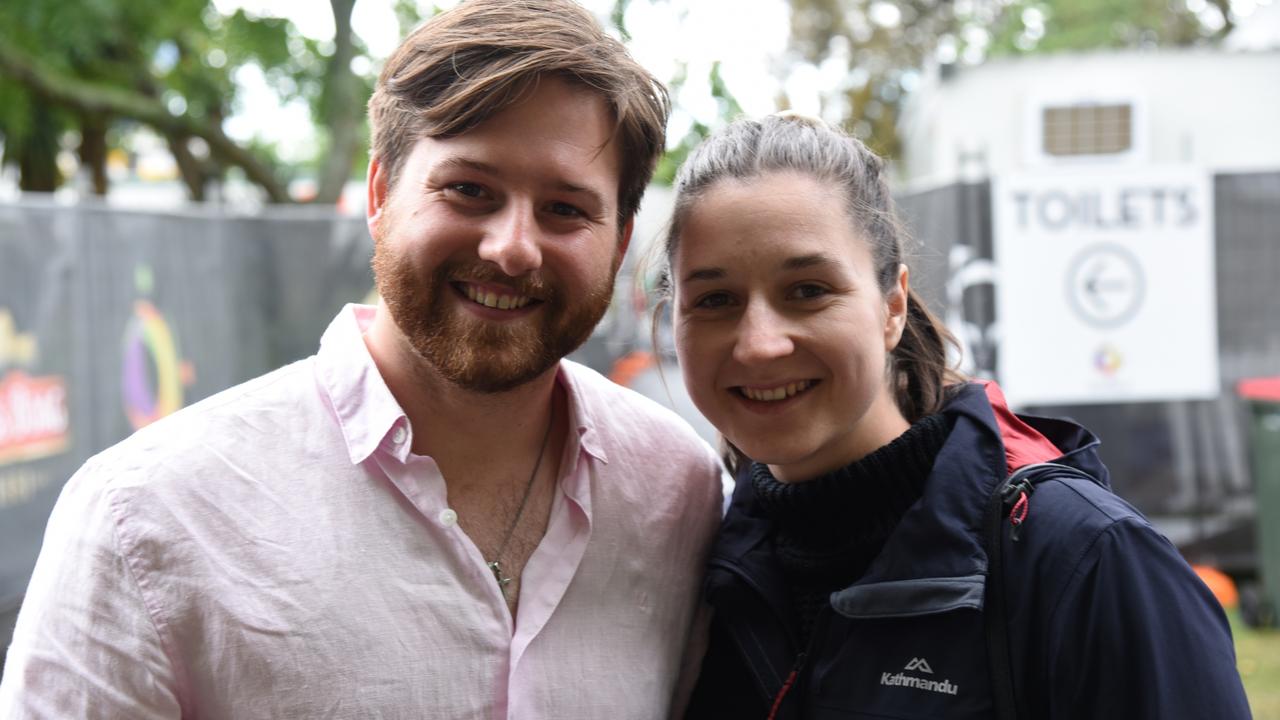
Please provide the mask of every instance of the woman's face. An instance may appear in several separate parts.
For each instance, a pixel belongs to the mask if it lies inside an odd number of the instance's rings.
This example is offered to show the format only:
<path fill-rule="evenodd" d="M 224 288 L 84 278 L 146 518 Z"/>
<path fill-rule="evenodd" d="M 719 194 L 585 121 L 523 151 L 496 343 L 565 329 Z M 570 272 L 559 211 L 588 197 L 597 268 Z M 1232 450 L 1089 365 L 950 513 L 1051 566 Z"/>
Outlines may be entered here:
<path fill-rule="evenodd" d="M 892 400 L 885 360 L 900 338 L 905 317 L 907 276 L 904 266 L 888 296 L 878 289 L 869 244 L 855 231 L 837 189 L 803 174 L 778 172 L 743 181 L 732 179 L 719 181 L 696 200 L 685 221 L 672 262 L 676 343 L 685 381 L 696 406 L 720 432 L 752 459 L 770 465 L 774 475 L 785 482 L 808 479 L 856 460 L 897 437 L 909 426 Z"/>

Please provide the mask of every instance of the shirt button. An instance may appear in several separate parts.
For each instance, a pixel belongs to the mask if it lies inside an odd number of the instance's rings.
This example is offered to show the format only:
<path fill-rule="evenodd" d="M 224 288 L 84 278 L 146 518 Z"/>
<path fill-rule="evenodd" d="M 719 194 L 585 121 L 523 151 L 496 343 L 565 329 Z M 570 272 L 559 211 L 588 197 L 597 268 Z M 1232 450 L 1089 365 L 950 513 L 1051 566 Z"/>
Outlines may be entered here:
<path fill-rule="evenodd" d="M 398 426 L 394 430 L 392 436 L 393 442 L 396 444 L 401 444 L 405 441 L 407 434 L 406 430 L 402 427 Z"/>
<path fill-rule="evenodd" d="M 438 516 L 439 522 L 446 527 L 453 527 L 457 522 L 458 517 L 456 512 L 452 509 L 443 509 Z"/>

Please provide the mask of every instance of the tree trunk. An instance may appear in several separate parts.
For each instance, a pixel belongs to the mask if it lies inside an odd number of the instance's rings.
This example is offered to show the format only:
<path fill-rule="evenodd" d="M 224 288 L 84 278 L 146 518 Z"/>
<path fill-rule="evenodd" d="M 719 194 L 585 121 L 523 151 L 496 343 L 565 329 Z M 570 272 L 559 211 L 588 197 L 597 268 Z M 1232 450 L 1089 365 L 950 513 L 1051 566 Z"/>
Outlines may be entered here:
<path fill-rule="evenodd" d="M 328 127 L 329 149 L 321 174 L 315 202 L 325 204 L 334 204 L 341 196 L 345 185 L 350 176 L 359 137 L 359 125 L 361 117 L 358 79 L 350 69 L 351 61 L 354 56 L 354 43 L 352 35 L 351 18 L 355 0 L 330 0 L 335 23 L 335 48 L 326 73 L 326 101 L 324 109 L 324 124 Z"/>
<path fill-rule="evenodd" d="M 17 149 L 20 174 L 19 187 L 23 192 L 53 192 L 58 188 L 62 179 L 57 165 L 58 141 L 58 129 L 50 111 L 46 106 L 39 103 L 32 105 L 32 131 Z"/>
<path fill-rule="evenodd" d="M 189 136 L 176 133 L 166 135 L 167 144 L 180 172 L 181 177 L 187 188 L 189 199 L 195 202 L 203 202 L 206 198 L 206 192 L 207 176 L 203 165 L 191 152 L 188 145 Z"/>
<path fill-rule="evenodd" d="M 98 114 L 83 114 L 80 119 L 81 141 L 79 148 L 80 163 L 89 170 L 94 194 L 101 196 L 107 195 L 109 183 L 106 170 L 107 148 L 106 136 L 109 123 L 105 116 Z"/>

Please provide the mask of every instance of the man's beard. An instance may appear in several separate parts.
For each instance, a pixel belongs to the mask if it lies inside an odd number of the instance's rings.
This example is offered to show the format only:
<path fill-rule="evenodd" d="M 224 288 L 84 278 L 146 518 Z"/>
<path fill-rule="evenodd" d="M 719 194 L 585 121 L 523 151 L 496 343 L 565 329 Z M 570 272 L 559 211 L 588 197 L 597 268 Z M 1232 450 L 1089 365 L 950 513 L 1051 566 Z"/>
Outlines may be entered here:
<path fill-rule="evenodd" d="M 388 249 L 386 240 L 375 241 L 373 265 L 377 288 L 393 319 L 414 350 L 446 380 L 469 391 L 499 394 L 537 378 L 586 341 L 604 314 L 611 299 L 618 263 L 614 262 L 606 280 L 576 297 L 567 297 L 564 288 L 549 283 L 538 273 L 516 279 L 508 277 L 490 263 L 453 261 L 441 263 L 427 279 L 415 273 L 413 265 Z M 495 282 L 511 287 L 514 294 L 539 298 L 541 304 L 531 317 L 507 323 L 488 321 L 449 306 L 471 301 L 450 285 L 450 281 Z M 453 302 L 445 294 L 454 294 Z"/>

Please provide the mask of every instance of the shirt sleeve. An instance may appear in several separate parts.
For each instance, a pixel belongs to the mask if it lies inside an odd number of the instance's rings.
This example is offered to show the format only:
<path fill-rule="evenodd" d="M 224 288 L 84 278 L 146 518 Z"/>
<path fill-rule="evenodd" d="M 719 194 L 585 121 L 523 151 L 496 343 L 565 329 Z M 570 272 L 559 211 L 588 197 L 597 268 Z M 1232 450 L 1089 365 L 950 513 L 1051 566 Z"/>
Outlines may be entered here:
<path fill-rule="evenodd" d="M 1050 707 L 1054 718 L 1122 718 L 1126 720 L 1211 717 L 1226 720 L 1251 717 L 1238 672 L 1230 628 L 1220 605 L 1167 539 L 1138 519 L 1116 521 L 1101 534 L 1086 552 L 1051 619 L 1053 630 L 1049 664 Z"/>
<path fill-rule="evenodd" d="M 86 465 L 65 487 L 51 515 L 37 563 L 16 625 L 0 688 L 0 716 L 7 719 L 136 718 L 144 720 L 182 717 L 174 675 L 157 630 L 127 558 L 120 552 L 118 521 L 101 477 Z"/>

